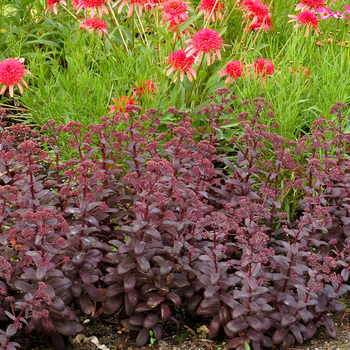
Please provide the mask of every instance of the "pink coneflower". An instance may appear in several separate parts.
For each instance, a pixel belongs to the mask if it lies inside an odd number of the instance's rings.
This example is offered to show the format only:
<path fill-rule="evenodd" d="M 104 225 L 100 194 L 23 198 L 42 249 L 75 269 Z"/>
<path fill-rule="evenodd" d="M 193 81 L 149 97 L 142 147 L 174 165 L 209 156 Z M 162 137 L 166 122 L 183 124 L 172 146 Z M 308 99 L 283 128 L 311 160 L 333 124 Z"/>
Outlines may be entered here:
<path fill-rule="evenodd" d="M 220 48 L 222 45 L 222 38 L 212 29 L 203 29 L 194 34 L 193 38 L 186 40 L 186 43 L 192 43 L 184 50 L 188 52 L 187 55 L 188 56 L 196 55 L 195 62 L 197 62 L 202 54 L 203 53 L 207 55 L 207 62 L 208 66 L 213 63 L 214 63 L 215 59 L 215 52 L 218 57 L 219 61 L 221 58 Z M 212 51 L 212 60 L 210 63 L 210 57 Z"/>
<path fill-rule="evenodd" d="M 122 96 L 118 98 L 112 98 L 112 100 L 114 103 L 113 105 L 109 105 L 110 111 L 109 110 L 108 114 L 111 114 L 116 112 L 120 112 L 123 113 L 128 114 L 129 110 L 125 108 L 128 105 L 135 105 L 135 102 L 130 97 L 126 96 Z"/>
<path fill-rule="evenodd" d="M 102 18 L 104 12 L 108 16 L 109 12 L 106 6 L 106 4 L 111 1 L 109 0 L 79 0 L 78 5 L 78 9 L 77 14 L 84 9 L 85 13 L 89 8 L 90 10 L 90 14 L 91 18 L 93 18 L 95 14 L 95 10 L 97 9 L 99 16 L 99 18 Z"/>
<path fill-rule="evenodd" d="M 156 86 L 157 83 L 153 82 L 152 82 L 149 80 L 145 80 L 140 84 L 137 82 L 135 82 L 136 88 L 132 89 L 135 90 L 132 96 L 132 98 L 133 98 L 137 99 L 143 95 L 150 96 L 152 100 L 153 98 L 153 93 L 158 93 L 158 89 Z"/>
<path fill-rule="evenodd" d="M 23 64 L 24 58 L 19 59 L 9 58 L 0 63 L 0 84 L 4 84 L 0 92 L 0 95 L 4 93 L 9 86 L 9 92 L 11 97 L 13 97 L 14 91 L 14 87 L 16 84 L 22 94 L 23 92 L 23 88 L 21 84 L 22 82 L 27 89 L 29 87 L 23 78 L 26 74 L 32 75 L 30 71 L 26 69 Z"/>
<path fill-rule="evenodd" d="M 90 18 L 86 20 L 81 22 L 80 25 L 80 29 L 84 29 L 83 28 L 87 29 L 90 33 L 94 33 L 92 32 L 97 29 L 100 37 L 102 36 L 102 32 L 103 32 L 108 35 L 107 24 L 104 20 L 97 18 Z"/>
<path fill-rule="evenodd" d="M 344 13 L 343 15 L 338 9 L 336 12 L 332 14 L 332 17 L 338 19 L 349 19 L 349 17 L 346 17 Z"/>
<path fill-rule="evenodd" d="M 168 60 L 170 69 L 167 71 L 167 75 L 170 75 L 173 71 L 178 72 L 179 72 L 180 77 L 180 81 L 182 82 L 185 74 L 186 74 L 190 82 L 192 82 L 192 75 L 196 80 L 196 73 L 192 66 L 195 62 L 195 58 L 192 56 L 188 56 L 186 52 L 183 50 L 178 50 L 171 54 L 170 53 Z"/>
<path fill-rule="evenodd" d="M 247 65 L 247 67 L 250 66 L 249 67 L 253 66 L 256 78 L 260 76 L 262 77 L 262 81 L 261 85 L 264 89 L 265 85 L 266 76 L 271 76 L 274 72 L 274 66 L 272 62 L 270 60 L 266 59 L 257 59 L 254 64 L 254 65 Z"/>
<path fill-rule="evenodd" d="M 225 7 L 223 3 L 223 0 L 202 0 L 199 7 L 197 7 L 201 9 L 198 13 L 198 16 L 205 14 L 205 18 L 207 21 L 210 17 L 213 22 L 216 20 L 216 16 L 219 20 L 222 20 L 222 16 L 221 9 L 222 11 Z"/>
<path fill-rule="evenodd" d="M 272 62 L 270 60 L 266 59 L 257 59 L 254 64 L 254 69 L 256 76 L 260 76 L 264 77 L 267 75 L 272 75 L 274 72 L 274 66 Z"/>
<path fill-rule="evenodd" d="M 325 4 L 323 0 L 301 0 L 301 2 L 296 6 L 295 11 L 302 10 L 302 11 L 309 10 L 314 11 L 317 9 L 326 7 L 325 6 Z"/>
<path fill-rule="evenodd" d="M 345 11 L 346 14 L 350 14 L 350 6 L 344 5 Z"/>
<path fill-rule="evenodd" d="M 310 28 L 313 27 L 313 28 L 316 32 L 317 38 L 318 36 L 318 30 L 317 32 L 318 26 L 318 20 L 316 16 L 313 12 L 309 11 L 303 11 L 297 16 L 293 15 L 289 15 L 287 16 L 294 19 L 291 20 L 287 22 L 290 22 L 297 21 L 298 23 L 294 25 L 294 29 L 302 25 L 307 26 L 305 37 L 307 37 L 308 36 L 310 32 Z"/>
<path fill-rule="evenodd" d="M 220 71 L 218 71 L 221 77 L 228 75 L 228 76 L 225 81 L 226 84 L 230 82 L 231 79 L 233 84 L 237 78 L 241 77 L 242 74 L 244 70 L 244 63 L 240 61 L 232 61 L 232 62 L 226 64 L 226 70 Z"/>
<path fill-rule="evenodd" d="M 332 18 L 334 13 L 328 8 L 320 8 L 322 9 L 317 9 L 316 11 L 319 15 L 320 13 L 320 19 L 323 20 L 327 19 Z"/>
<path fill-rule="evenodd" d="M 270 26 L 272 29 L 271 22 L 271 16 L 268 9 L 266 5 L 265 5 L 259 0 L 245 0 L 242 9 L 244 13 L 245 21 L 246 23 L 251 17 L 250 28 L 255 30 L 255 24 L 258 23 L 258 30 L 261 26 L 266 33 Z"/>
<path fill-rule="evenodd" d="M 138 5 L 139 15 L 141 18 L 142 14 L 142 9 L 147 6 L 148 6 L 149 2 L 148 0 L 117 0 L 113 7 L 120 3 L 119 7 L 118 8 L 118 14 L 121 13 L 122 10 L 126 3 L 129 3 L 129 8 L 127 16 L 127 18 L 131 17 L 133 12 L 136 5 Z"/>
<path fill-rule="evenodd" d="M 192 11 L 191 9 L 187 7 L 187 4 L 190 4 L 190 2 L 186 2 L 179 0 L 169 0 L 165 2 L 160 6 L 159 5 L 159 9 L 164 9 L 161 13 L 163 16 L 162 20 L 165 21 L 169 21 L 171 20 L 178 24 L 180 20 L 185 21 L 189 19 L 189 16 L 187 12 L 188 10 Z"/>
<path fill-rule="evenodd" d="M 47 14 L 47 12 L 51 13 L 51 10 L 53 10 L 54 14 L 58 14 L 57 4 L 60 3 L 65 6 L 67 6 L 67 3 L 63 0 L 47 0 L 47 7 L 45 11 L 45 14 Z"/>

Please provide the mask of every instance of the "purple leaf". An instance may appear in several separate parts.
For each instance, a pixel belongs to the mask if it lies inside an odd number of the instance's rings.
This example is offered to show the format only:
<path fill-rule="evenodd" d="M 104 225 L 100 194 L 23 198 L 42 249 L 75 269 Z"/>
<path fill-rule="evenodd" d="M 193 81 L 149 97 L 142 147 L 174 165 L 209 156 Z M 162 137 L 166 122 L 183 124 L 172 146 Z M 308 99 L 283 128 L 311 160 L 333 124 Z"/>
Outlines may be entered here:
<path fill-rule="evenodd" d="M 134 288 L 136 283 L 136 279 L 134 275 L 130 274 L 126 274 L 124 278 L 124 289 L 125 293 L 130 293 Z"/>
<path fill-rule="evenodd" d="M 87 314 L 91 314 L 93 307 L 92 301 L 91 300 L 87 295 L 83 294 L 81 294 L 78 299 L 79 303 L 79 305 L 84 313 Z"/>
<path fill-rule="evenodd" d="M 296 324 L 293 324 L 289 325 L 289 328 L 292 333 L 299 344 L 301 344 L 303 341 L 303 337 L 299 329 Z"/>
<path fill-rule="evenodd" d="M 259 343 L 263 335 L 260 331 L 255 330 L 251 329 L 248 329 L 246 332 L 246 334 L 253 342 L 258 343 Z"/>
<path fill-rule="evenodd" d="M 297 319 L 293 316 L 289 314 L 284 316 L 283 317 L 281 321 L 281 325 L 282 327 L 286 327 L 288 326 L 296 320 Z"/>
<path fill-rule="evenodd" d="M 135 344 L 138 347 L 140 347 L 146 344 L 148 341 L 150 335 L 149 334 L 149 329 L 147 329 L 143 328 L 139 333 L 136 339 Z"/>
<path fill-rule="evenodd" d="M 224 326 L 231 320 L 231 318 L 227 309 L 225 306 L 221 306 L 219 309 L 219 317 L 221 325 Z"/>
<path fill-rule="evenodd" d="M 160 306 L 161 314 L 161 318 L 163 323 L 167 321 L 171 314 L 171 312 L 169 308 L 166 304 L 161 304 Z"/>
<path fill-rule="evenodd" d="M 126 294 L 129 304 L 130 302 L 130 307 L 132 307 L 132 308 L 136 306 L 138 299 L 138 295 L 135 289 L 134 289 L 131 291 L 127 294 Z"/>
<path fill-rule="evenodd" d="M 283 341 L 286 336 L 288 332 L 288 328 L 282 327 L 278 328 L 277 328 L 273 334 L 272 339 L 272 340 L 274 344 L 279 344 Z"/>
<path fill-rule="evenodd" d="M 236 319 L 226 324 L 226 327 L 231 333 L 236 334 L 241 332 L 247 328 L 248 326 L 248 324 L 240 319 Z"/>
<path fill-rule="evenodd" d="M 54 335 L 56 333 L 56 329 L 54 325 L 50 316 L 46 317 L 45 317 L 44 322 L 42 322 L 43 330 L 46 335 Z"/>
<path fill-rule="evenodd" d="M 221 326 L 220 318 L 219 315 L 216 315 L 212 320 L 210 324 L 209 331 L 209 337 L 212 338 L 217 334 Z"/>
<path fill-rule="evenodd" d="M 233 297 L 232 295 L 225 293 L 227 294 L 220 294 L 220 298 L 225 304 L 234 309 L 235 308 L 237 307 L 238 303 Z"/>
<path fill-rule="evenodd" d="M 144 316 L 131 316 L 129 319 L 130 324 L 136 326 L 143 326 L 143 325 L 145 318 Z"/>
<path fill-rule="evenodd" d="M 205 299 L 209 299 L 212 298 L 215 293 L 219 290 L 220 290 L 220 286 L 210 286 L 206 288 L 204 292 L 204 297 Z"/>
<path fill-rule="evenodd" d="M 151 329 L 156 323 L 157 325 L 158 320 L 158 316 L 155 314 L 149 314 L 145 319 L 143 325 L 144 328 L 147 329 Z"/>
<path fill-rule="evenodd" d="M 106 291 L 106 297 L 112 297 L 116 295 L 118 295 L 124 292 L 124 288 L 118 284 L 114 284 L 110 286 L 109 286 Z"/>
<path fill-rule="evenodd" d="M 13 336 L 17 333 L 17 327 L 13 324 L 11 324 L 7 326 L 6 332 L 6 336 L 9 338 Z"/>
<path fill-rule="evenodd" d="M 235 319 L 242 315 L 249 313 L 249 309 L 245 308 L 247 307 L 240 306 L 238 307 L 236 307 L 232 312 L 232 318 Z"/>
<path fill-rule="evenodd" d="M 127 273 L 133 269 L 134 269 L 135 265 L 136 264 L 132 263 L 120 262 L 117 268 L 117 273 L 123 275 Z"/>
<path fill-rule="evenodd" d="M 146 273 L 150 270 L 150 266 L 151 267 L 149 262 L 145 257 L 141 256 L 137 256 L 135 257 L 141 271 L 145 273 Z"/>
<path fill-rule="evenodd" d="M 173 302 L 176 307 L 180 307 L 181 305 L 181 299 L 177 294 L 173 293 L 168 293 L 166 297 L 168 299 Z"/>
<path fill-rule="evenodd" d="M 255 330 L 260 332 L 262 329 L 262 323 L 255 317 L 247 317 L 246 319 L 249 325 Z M 252 337 L 251 339 L 253 340 Z"/>
<path fill-rule="evenodd" d="M 108 315 L 110 315 L 116 312 L 120 307 L 122 303 L 123 299 L 121 295 L 116 295 L 108 299 L 107 300 L 104 305 L 103 308 L 104 313 L 105 313 Z"/>
<path fill-rule="evenodd" d="M 147 301 L 146 305 L 148 306 L 146 307 L 152 308 L 150 309 L 154 308 L 163 302 L 166 299 L 163 297 L 155 296 L 151 296 Z"/>
<path fill-rule="evenodd" d="M 144 252 L 146 245 L 147 244 L 143 241 L 136 241 L 135 246 L 135 255 L 140 255 Z"/>
<path fill-rule="evenodd" d="M 133 331 L 138 331 L 142 329 L 141 326 L 133 325 L 130 323 L 129 319 L 125 319 L 121 321 L 121 322 L 125 329 L 126 328 Z"/>
<path fill-rule="evenodd" d="M 152 330 L 154 334 L 154 337 L 158 340 L 160 340 L 162 338 L 163 334 L 165 334 L 163 327 L 162 327 L 158 324 L 156 324 L 156 325 L 152 327 Z"/>

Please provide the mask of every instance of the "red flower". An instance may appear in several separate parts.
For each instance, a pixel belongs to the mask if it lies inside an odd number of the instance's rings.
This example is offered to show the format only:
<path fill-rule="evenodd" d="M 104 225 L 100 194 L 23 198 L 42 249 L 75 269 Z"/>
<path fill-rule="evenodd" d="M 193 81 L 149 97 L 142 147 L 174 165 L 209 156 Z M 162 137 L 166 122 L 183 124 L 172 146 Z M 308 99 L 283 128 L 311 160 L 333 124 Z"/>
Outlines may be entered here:
<path fill-rule="evenodd" d="M 0 95 L 6 91 L 7 87 L 9 87 L 9 92 L 11 97 L 13 97 L 14 91 L 14 87 L 16 84 L 22 94 L 23 92 L 23 88 L 21 84 L 22 83 L 28 88 L 27 84 L 23 78 L 26 74 L 32 75 L 30 71 L 24 68 L 23 62 L 25 58 L 19 59 L 8 58 L 10 59 L 6 59 L 0 63 L 0 84 L 4 84 L 0 92 Z"/>
<path fill-rule="evenodd" d="M 222 38 L 212 29 L 202 29 L 195 34 L 191 39 L 186 40 L 186 43 L 192 43 L 184 50 L 188 52 L 187 55 L 188 56 L 196 55 L 195 62 L 197 62 L 202 54 L 203 53 L 207 55 L 207 62 L 208 66 L 215 61 L 215 52 L 219 60 L 221 60 L 221 54 L 219 49 L 222 45 Z M 210 56 L 212 52 L 212 60 L 210 63 Z"/>
<path fill-rule="evenodd" d="M 187 12 L 189 10 L 193 11 L 186 6 L 191 2 L 186 2 L 179 0 L 169 0 L 163 3 L 163 5 L 159 6 L 160 9 L 163 8 L 163 11 L 160 13 L 163 14 L 163 21 L 167 21 L 171 20 L 178 24 L 180 20 L 185 21 L 189 19 L 189 16 Z"/>
<path fill-rule="evenodd" d="M 81 22 L 80 25 L 80 29 L 86 28 L 90 33 L 94 33 L 92 32 L 97 29 L 100 37 L 101 35 L 102 37 L 102 32 L 103 32 L 108 35 L 107 24 L 104 20 L 96 18 L 90 18 L 86 20 Z"/>
<path fill-rule="evenodd" d="M 54 13 L 54 14 L 58 14 L 57 4 L 60 3 L 64 5 L 65 6 L 67 6 L 67 3 L 63 0 L 47 0 L 47 7 L 45 11 L 45 15 L 48 11 L 50 15 L 52 8 Z"/>
<path fill-rule="evenodd" d="M 289 15 L 287 16 L 293 19 L 288 21 L 288 22 L 292 22 L 294 21 L 299 22 L 293 26 L 296 28 L 302 25 L 307 26 L 307 30 L 306 31 L 305 36 L 309 36 L 311 26 L 316 32 L 317 37 L 318 35 L 318 30 L 317 32 L 318 26 L 318 20 L 316 16 L 313 12 L 309 11 L 304 11 L 298 14 L 298 16 L 293 15 Z"/>
<path fill-rule="evenodd" d="M 269 11 L 266 5 L 265 5 L 259 0 L 246 0 L 243 4 L 243 10 L 245 13 L 245 18 L 246 16 L 245 22 L 248 22 L 249 19 L 252 18 L 250 25 L 250 30 L 254 29 L 258 29 L 261 27 L 266 33 L 269 27 L 272 28 L 271 23 L 271 19 Z"/>
<path fill-rule="evenodd" d="M 193 56 L 187 56 L 186 52 L 183 50 L 178 50 L 171 54 L 170 54 L 168 59 L 170 69 L 167 71 L 167 75 L 170 75 L 173 71 L 180 72 L 180 81 L 183 81 L 184 75 L 186 73 L 189 80 L 190 81 L 192 82 L 192 75 L 196 80 L 196 73 L 192 66 L 194 65 L 195 59 Z"/>
<path fill-rule="evenodd" d="M 314 11 L 318 8 L 324 8 L 325 6 L 325 4 L 323 0 L 301 0 L 299 4 L 296 6 L 295 11 L 302 10 L 309 10 Z"/>
<path fill-rule="evenodd" d="M 122 96 L 116 99 L 114 98 L 112 98 L 113 103 L 114 101 L 114 105 L 109 105 L 110 111 L 107 113 L 110 114 L 115 112 L 119 112 L 123 113 L 128 114 L 129 110 L 125 108 L 128 105 L 135 105 L 134 101 L 130 97 L 126 96 Z"/>
<path fill-rule="evenodd" d="M 272 62 L 270 60 L 266 59 L 259 59 L 255 61 L 254 65 L 254 69 L 257 76 L 261 76 L 265 77 L 267 75 L 272 75 L 274 72 L 274 66 Z"/>
<path fill-rule="evenodd" d="M 121 13 L 122 10 L 126 3 L 130 3 L 128 12 L 127 17 L 127 18 L 131 17 L 132 14 L 136 5 L 138 5 L 139 15 L 141 17 L 143 8 L 146 7 L 148 8 L 150 4 L 149 0 L 117 0 L 115 4 L 112 6 L 114 7 L 121 2 L 121 3 L 118 8 L 118 14 Z"/>
<path fill-rule="evenodd" d="M 90 9 L 90 14 L 91 18 L 93 18 L 95 14 L 95 9 L 97 9 L 98 10 L 99 18 L 102 18 L 103 14 L 104 13 L 108 15 L 109 13 L 108 8 L 107 10 L 106 4 L 111 1 L 109 0 L 79 0 L 78 5 L 78 9 L 77 14 L 84 9 L 85 9 L 85 13 L 87 9 Z"/>
<path fill-rule="evenodd" d="M 226 85 L 231 79 L 233 83 L 237 78 L 241 77 L 242 74 L 244 70 L 244 63 L 240 61 L 232 61 L 232 62 L 226 64 L 226 70 L 221 71 L 217 72 L 219 73 L 221 77 L 228 75 L 228 76 L 225 81 Z"/>
<path fill-rule="evenodd" d="M 157 86 L 156 88 L 156 83 L 152 82 L 149 80 L 145 80 L 140 84 L 136 82 L 135 81 L 136 88 L 132 89 L 135 90 L 135 91 L 132 97 L 138 99 L 140 96 L 145 95 L 150 95 L 152 100 L 153 98 L 152 93 L 157 93 L 158 91 Z"/>
<path fill-rule="evenodd" d="M 225 7 L 223 3 L 223 0 L 202 0 L 200 6 L 199 5 L 200 10 L 198 14 L 199 17 L 201 14 L 205 14 L 205 19 L 207 20 L 211 17 L 212 21 L 214 22 L 216 18 L 216 15 L 219 20 L 222 20 L 222 16 L 221 12 Z M 220 4 L 220 8 L 219 10 L 219 6 Z"/>

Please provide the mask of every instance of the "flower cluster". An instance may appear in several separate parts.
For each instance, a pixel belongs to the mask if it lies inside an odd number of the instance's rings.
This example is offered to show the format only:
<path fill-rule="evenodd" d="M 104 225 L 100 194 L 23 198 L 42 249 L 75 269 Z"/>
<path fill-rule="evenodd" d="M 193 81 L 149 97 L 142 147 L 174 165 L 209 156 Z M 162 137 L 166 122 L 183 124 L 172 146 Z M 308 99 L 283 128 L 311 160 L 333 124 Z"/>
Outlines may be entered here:
<path fill-rule="evenodd" d="M 259 30 L 261 29 L 267 32 L 269 28 L 272 29 L 271 19 L 271 15 L 267 6 L 260 1 L 262 0 L 245 0 L 242 5 L 242 9 L 245 18 L 245 22 L 249 22 L 249 30 Z"/>

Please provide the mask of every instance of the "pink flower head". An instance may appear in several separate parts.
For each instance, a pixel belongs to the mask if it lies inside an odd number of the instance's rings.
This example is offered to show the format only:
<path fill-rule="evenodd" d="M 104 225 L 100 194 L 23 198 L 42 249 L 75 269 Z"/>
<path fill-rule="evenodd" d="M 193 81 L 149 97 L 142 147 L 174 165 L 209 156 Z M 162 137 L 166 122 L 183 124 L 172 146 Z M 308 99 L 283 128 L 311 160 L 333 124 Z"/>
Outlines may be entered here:
<path fill-rule="evenodd" d="M 188 10 L 192 11 L 191 9 L 186 6 L 191 2 L 186 2 L 179 0 L 169 0 L 165 2 L 158 8 L 163 8 L 163 11 L 161 13 L 163 16 L 163 21 L 169 21 L 171 20 L 178 24 L 180 20 L 185 21 L 189 19 L 189 16 L 187 12 Z"/>
<path fill-rule="evenodd" d="M 350 6 L 344 5 L 345 11 L 346 14 L 350 14 Z"/>
<path fill-rule="evenodd" d="M 47 12 L 51 13 L 51 10 L 53 10 L 54 14 L 58 15 L 57 3 L 61 3 L 62 5 L 67 6 L 67 3 L 63 0 L 47 0 L 47 7 L 45 11 L 45 15 Z"/>
<path fill-rule="evenodd" d="M 192 83 L 192 75 L 196 80 L 196 73 L 192 66 L 195 62 L 195 58 L 191 55 L 190 57 L 184 50 L 178 50 L 171 54 L 170 53 L 168 60 L 170 69 L 167 71 L 167 75 L 170 75 L 173 71 L 178 72 L 179 72 L 181 83 L 183 80 L 185 72 L 188 78 Z"/>
<path fill-rule="evenodd" d="M 90 33 L 94 33 L 92 32 L 97 29 L 100 37 L 102 36 L 102 32 L 103 32 L 108 35 L 107 24 L 104 20 L 97 18 L 90 18 L 86 20 L 81 22 L 80 25 L 80 29 L 84 29 L 83 28 L 87 29 Z"/>
<path fill-rule="evenodd" d="M 299 22 L 293 26 L 296 28 L 302 25 L 307 26 L 307 31 L 306 29 L 305 37 L 309 35 L 310 31 L 310 28 L 313 27 L 313 28 L 316 32 L 317 38 L 318 36 L 318 31 L 317 33 L 318 25 L 318 20 L 316 16 L 313 12 L 309 11 L 302 11 L 298 16 L 290 15 L 287 16 L 294 19 L 291 20 L 287 22 L 292 22 L 294 21 Z"/>
<path fill-rule="evenodd" d="M 256 76 L 260 76 L 264 77 L 267 75 L 272 75 L 274 72 L 274 66 L 272 62 L 270 60 L 266 59 L 257 59 L 254 64 L 254 70 L 256 74 Z"/>
<path fill-rule="evenodd" d="M 244 1 L 242 10 L 244 11 L 245 22 L 248 22 L 251 18 L 250 26 L 250 30 L 254 29 L 258 29 L 261 27 L 267 33 L 268 27 L 272 28 L 271 23 L 271 16 L 268 9 L 266 5 L 259 0 L 247 0 Z M 254 25 L 258 24 L 258 26 Z"/>
<path fill-rule="evenodd" d="M 332 17 L 338 19 L 349 19 L 349 17 L 346 17 L 344 13 L 343 15 L 338 9 L 336 12 L 332 14 Z"/>
<path fill-rule="evenodd" d="M 203 53 L 207 55 L 207 62 L 208 66 L 213 63 L 214 63 L 215 59 L 215 52 L 217 55 L 219 60 L 221 60 L 220 48 L 222 45 L 222 38 L 212 29 L 203 29 L 194 34 L 193 38 L 186 40 L 186 43 L 192 43 L 185 49 L 188 57 L 196 54 L 195 62 L 197 62 L 202 54 Z M 212 60 L 210 63 L 210 57 L 212 51 Z"/>
<path fill-rule="evenodd" d="M 202 0 L 199 7 L 200 9 L 198 16 L 205 14 L 205 18 L 206 20 L 210 19 L 210 17 L 213 22 L 216 20 L 216 16 L 219 20 L 222 20 L 222 16 L 221 9 L 222 11 L 225 7 L 223 3 L 223 0 Z"/>
<path fill-rule="evenodd" d="M 302 11 L 309 10 L 314 11 L 317 9 L 324 8 L 325 6 L 325 4 L 323 0 L 301 0 L 299 4 L 296 6 L 295 11 L 302 10 Z"/>
<path fill-rule="evenodd" d="M 32 75 L 30 71 L 24 68 L 23 61 L 24 63 L 24 58 L 19 59 L 9 58 L 0 63 L 0 84 L 4 84 L 0 92 L 0 95 L 6 91 L 7 87 L 9 87 L 9 92 L 11 97 L 13 97 L 14 91 L 14 87 L 16 84 L 22 94 L 23 90 L 21 83 L 22 83 L 28 88 L 27 84 L 23 78 L 26 74 Z"/>
<path fill-rule="evenodd" d="M 86 14 L 86 10 L 90 9 L 90 14 L 91 18 L 93 18 L 95 14 L 95 9 L 97 9 L 99 16 L 99 18 L 102 18 L 104 12 L 108 16 L 109 12 L 106 6 L 106 4 L 111 1 L 109 0 L 78 0 L 78 9 L 77 14 L 84 9 Z"/>
<path fill-rule="evenodd" d="M 334 14 L 329 8 L 321 8 L 316 10 L 317 13 L 321 15 L 320 16 L 319 18 L 322 20 L 329 19 L 327 18 L 332 18 Z"/>
<path fill-rule="evenodd" d="M 124 7 L 126 3 L 129 3 L 129 8 L 127 16 L 127 18 L 131 17 L 132 14 L 136 5 L 138 5 L 139 14 L 140 18 L 142 14 L 142 9 L 149 6 L 149 0 L 117 0 L 113 7 L 120 3 L 119 7 L 118 8 L 118 14 L 121 13 L 121 12 Z"/>
<path fill-rule="evenodd" d="M 217 72 L 219 73 L 221 77 L 228 75 L 228 76 L 225 81 L 226 85 L 231 79 L 233 83 L 237 78 L 241 77 L 242 74 L 244 70 L 244 63 L 240 61 L 232 61 L 232 62 L 226 64 L 226 70 L 221 71 Z"/>
<path fill-rule="evenodd" d="M 110 111 L 107 113 L 110 114 L 115 112 L 119 112 L 123 113 L 128 114 L 129 110 L 127 109 L 126 108 L 127 105 L 135 105 L 134 101 L 130 97 L 126 96 L 122 96 L 116 99 L 112 97 L 112 101 L 115 103 L 113 105 L 109 105 Z"/>
<path fill-rule="evenodd" d="M 158 92 L 158 87 L 157 89 L 156 84 L 158 83 L 152 82 L 149 80 L 145 80 L 140 84 L 136 82 L 135 81 L 136 88 L 132 89 L 135 90 L 133 95 L 132 98 L 134 98 L 138 99 L 138 98 L 143 95 L 150 96 L 152 100 L 153 98 L 152 94 Z"/>

